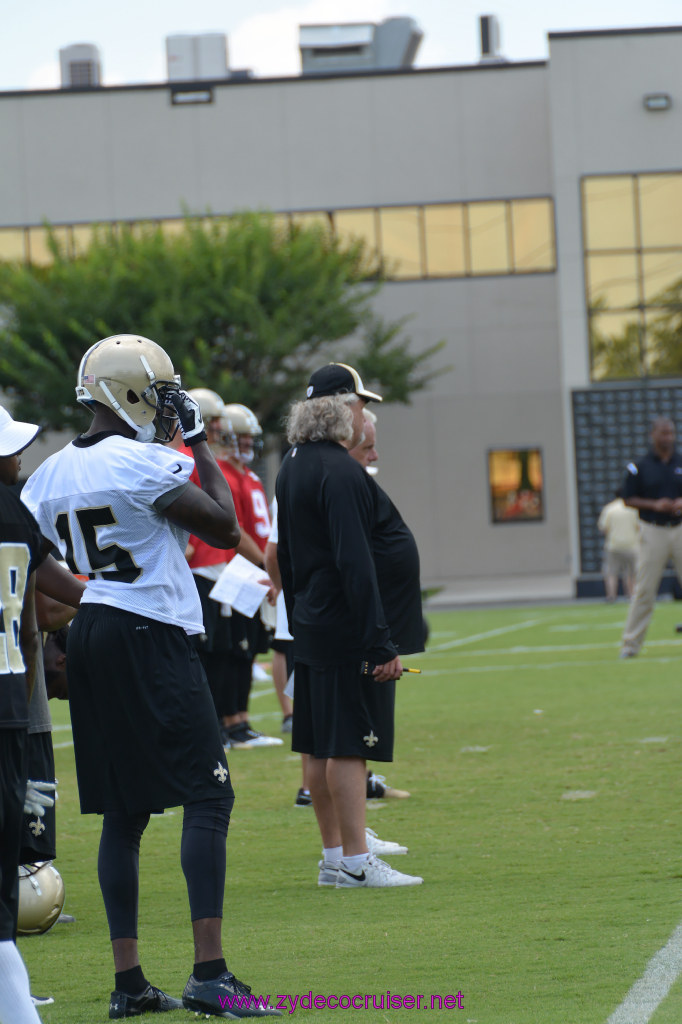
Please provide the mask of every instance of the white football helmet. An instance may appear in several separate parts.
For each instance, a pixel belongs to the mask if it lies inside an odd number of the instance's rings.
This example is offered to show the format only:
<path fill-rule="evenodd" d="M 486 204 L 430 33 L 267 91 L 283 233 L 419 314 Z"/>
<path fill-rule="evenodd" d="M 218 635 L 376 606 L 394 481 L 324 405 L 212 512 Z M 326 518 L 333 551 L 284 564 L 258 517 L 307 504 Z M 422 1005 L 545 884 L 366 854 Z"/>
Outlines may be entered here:
<path fill-rule="evenodd" d="M 204 423 L 207 423 L 211 419 L 222 416 L 225 406 L 223 400 L 216 392 L 206 388 L 194 388 L 187 392 L 199 405 Z"/>
<path fill-rule="evenodd" d="M 227 404 L 224 409 L 223 417 L 231 423 L 232 432 L 236 438 L 236 455 L 243 463 L 250 464 L 256 456 L 260 455 L 263 448 L 262 429 L 255 414 L 246 406 L 239 404 Z M 254 440 L 250 448 L 239 443 L 239 437 L 250 437 Z"/>
<path fill-rule="evenodd" d="M 96 401 L 111 408 L 120 418 L 136 431 L 136 439 L 143 442 L 158 440 L 168 441 L 174 437 L 178 426 L 177 413 L 167 402 L 168 392 L 180 389 L 180 377 L 174 373 L 172 362 L 166 352 L 155 341 L 136 335 L 116 335 L 100 340 L 86 352 L 80 363 L 76 388 L 77 401 L 86 405 Z"/>
<path fill-rule="evenodd" d="M 62 911 L 65 898 L 65 890 L 63 880 L 51 861 L 46 861 L 19 866 L 19 893 L 17 935 L 33 935 L 46 933 L 56 922 Z"/>

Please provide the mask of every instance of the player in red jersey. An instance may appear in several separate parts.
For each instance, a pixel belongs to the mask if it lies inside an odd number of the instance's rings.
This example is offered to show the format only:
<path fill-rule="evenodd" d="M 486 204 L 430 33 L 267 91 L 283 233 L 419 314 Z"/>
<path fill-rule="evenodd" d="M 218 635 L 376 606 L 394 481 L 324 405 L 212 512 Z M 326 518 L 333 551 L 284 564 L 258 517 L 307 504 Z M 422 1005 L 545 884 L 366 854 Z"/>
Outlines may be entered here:
<path fill-rule="evenodd" d="M 238 404 L 227 404 L 224 410 L 223 456 L 218 459 L 233 494 L 243 539 L 236 551 L 257 565 L 264 568 L 264 553 L 271 527 L 267 498 L 262 482 L 249 467 L 262 449 L 262 429 L 254 413 L 245 406 Z M 234 749 L 281 745 L 283 741 L 279 738 L 266 736 L 253 729 L 248 720 L 248 704 L 251 687 L 253 665 L 256 654 L 265 652 L 268 648 L 267 634 L 258 615 L 250 620 L 234 610 L 231 617 L 232 644 L 228 657 L 227 684 L 223 687 L 221 714 L 224 742 Z M 273 602 L 276 594 L 272 587 L 271 592 Z"/>

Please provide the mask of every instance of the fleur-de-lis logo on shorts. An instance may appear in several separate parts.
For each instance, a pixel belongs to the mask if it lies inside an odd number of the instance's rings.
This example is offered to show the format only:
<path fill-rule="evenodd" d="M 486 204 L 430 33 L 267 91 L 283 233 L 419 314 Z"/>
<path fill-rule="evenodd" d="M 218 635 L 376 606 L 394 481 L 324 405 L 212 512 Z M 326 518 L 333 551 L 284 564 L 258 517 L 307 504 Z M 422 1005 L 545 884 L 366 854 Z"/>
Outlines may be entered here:
<path fill-rule="evenodd" d="M 46 827 L 39 817 L 37 819 L 29 823 L 29 829 L 34 836 L 35 837 L 39 837 L 46 829 Z"/>
<path fill-rule="evenodd" d="M 377 743 L 379 739 L 373 732 L 371 729 L 369 734 L 363 737 L 364 742 L 370 749 Z"/>
<path fill-rule="evenodd" d="M 217 768 L 213 772 L 214 775 L 218 780 L 221 784 L 224 784 L 228 776 L 228 772 L 226 768 L 222 765 L 219 762 Z"/>

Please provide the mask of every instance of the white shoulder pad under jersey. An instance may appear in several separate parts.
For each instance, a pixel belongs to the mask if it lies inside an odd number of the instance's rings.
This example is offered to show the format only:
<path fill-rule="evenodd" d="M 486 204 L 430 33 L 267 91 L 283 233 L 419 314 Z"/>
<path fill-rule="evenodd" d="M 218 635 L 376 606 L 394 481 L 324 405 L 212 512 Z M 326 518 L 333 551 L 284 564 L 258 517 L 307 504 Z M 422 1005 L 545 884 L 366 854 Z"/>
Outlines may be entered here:
<path fill-rule="evenodd" d="M 182 627 L 189 633 L 203 632 L 201 607 L 194 581 L 184 556 L 187 534 L 173 526 L 160 512 L 186 488 L 195 464 L 190 457 L 159 444 L 146 444 L 117 435 L 101 435 L 93 440 L 80 437 L 44 462 L 26 483 L 21 497 L 36 518 L 44 535 L 57 546 L 72 571 L 90 577 L 82 602 L 106 604 Z"/>

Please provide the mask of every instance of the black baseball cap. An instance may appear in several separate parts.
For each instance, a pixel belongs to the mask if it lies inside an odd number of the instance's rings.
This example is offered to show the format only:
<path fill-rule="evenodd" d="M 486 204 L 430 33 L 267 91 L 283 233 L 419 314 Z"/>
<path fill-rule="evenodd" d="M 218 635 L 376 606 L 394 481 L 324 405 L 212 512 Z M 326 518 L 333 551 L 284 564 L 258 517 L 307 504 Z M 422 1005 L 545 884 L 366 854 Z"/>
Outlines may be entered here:
<path fill-rule="evenodd" d="M 336 363 L 331 363 L 313 372 L 310 378 L 306 394 L 307 399 L 311 399 L 326 396 L 349 394 L 355 394 L 367 401 L 382 402 L 382 397 L 365 389 L 361 379 L 356 370 L 346 364 Z"/>

